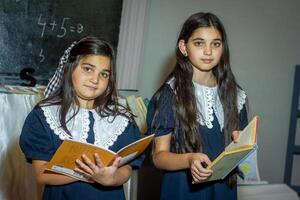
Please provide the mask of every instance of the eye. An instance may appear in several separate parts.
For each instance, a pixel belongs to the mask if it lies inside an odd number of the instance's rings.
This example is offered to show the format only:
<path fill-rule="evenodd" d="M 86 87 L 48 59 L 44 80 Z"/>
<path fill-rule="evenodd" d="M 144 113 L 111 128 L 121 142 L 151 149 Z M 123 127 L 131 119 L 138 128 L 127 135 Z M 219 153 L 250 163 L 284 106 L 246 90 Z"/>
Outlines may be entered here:
<path fill-rule="evenodd" d="M 106 79 L 107 78 L 108 78 L 110 74 L 107 72 L 101 72 L 100 75 L 101 77 Z"/>
<path fill-rule="evenodd" d="M 217 48 L 221 46 L 223 44 L 220 42 L 213 42 L 212 45 L 213 48 Z"/>
<path fill-rule="evenodd" d="M 201 47 L 205 45 L 205 43 L 201 41 L 198 41 L 194 42 L 194 45 L 198 47 Z"/>
<path fill-rule="evenodd" d="M 94 71 L 94 69 L 92 67 L 88 66 L 82 66 L 82 68 L 84 72 L 88 72 L 89 73 Z"/>

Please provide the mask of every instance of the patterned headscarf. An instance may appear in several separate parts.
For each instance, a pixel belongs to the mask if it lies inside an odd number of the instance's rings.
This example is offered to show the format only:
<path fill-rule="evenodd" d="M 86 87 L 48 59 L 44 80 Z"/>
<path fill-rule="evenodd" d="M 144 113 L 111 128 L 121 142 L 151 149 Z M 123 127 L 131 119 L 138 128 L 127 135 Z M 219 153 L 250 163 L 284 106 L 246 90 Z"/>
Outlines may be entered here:
<path fill-rule="evenodd" d="M 60 59 L 58 67 L 55 72 L 55 73 L 49 82 L 44 92 L 45 99 L 51 95 L 55 92 L 57 91 L 57 90 L 61 85 L 63 73 L 64 73 L 65 63 L 67 63 L 67 62 L 69 58 L 70 52 L 74 46 L 75 46 L 77 42 L 75 41 L 66 49 L 64 53 Z"/>

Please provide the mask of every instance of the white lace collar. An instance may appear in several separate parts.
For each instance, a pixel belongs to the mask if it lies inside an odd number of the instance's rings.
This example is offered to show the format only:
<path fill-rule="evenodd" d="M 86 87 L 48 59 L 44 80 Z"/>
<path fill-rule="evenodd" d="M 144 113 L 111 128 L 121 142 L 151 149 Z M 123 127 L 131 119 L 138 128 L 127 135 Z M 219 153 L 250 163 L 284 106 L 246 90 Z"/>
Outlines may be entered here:
<path fill-rule="evenodd" d="M 195 94 L 197 106 L 198 111 L 200 111 L 198 114 L 198 121 L 203 127 L 204 125 L 210 129 L 214 127 L 212 123 L 214 119 L 213 113 L 215 113 L 221 129 L 222 130 L 224 126 L 224 113 L 222 104 L 218 95 L 218 90 L 217 86 L 213 87 L 207 87 L 194 82 L 193 82 L 195 90 Z M 246 99 L 246 95 L 244 91 L 239 89 L 238 88 L 237 100 L 238 112 L 240 112 L 243 108 L 244 103 L 245 105 Z M 166 83 L 170 85 L 173 90 L 174 88 L 174 84 L 175 78 L 172 78 Z"/>
<path fill-rule="evenodd" d="M 58 135 L 61 140 L 67 139 L 71 139 L 83 142 L 87 142 L 88 135 L 90 122 L 89 117 L 89 111 L 92 112 L 93 117 L 95 121 L 93 128 L 95 140 L 94 144 L 107 149 L 114 144 L 117 139 L 117 137 L 123 133 L 127 126 L 129 121 L 126 117 L 118 115 L 113 121 L 113 117 L 100 117 L 95 110 L 79 109 L 79 112 L 67 123 L 67 127 L 70 131 L 71 135 L 67 134 L 61 127 L 59 120 L 59 114 L 60 106 L 53 105 L 51 106 L 41 107 L 46 118 L 46 120 L 49 125 L 51 130 L 53 130 L 54 134 Z M 76 109 L 71 109 L 67 114 L 66 119 L 69 119 L 74 113 Z"/>

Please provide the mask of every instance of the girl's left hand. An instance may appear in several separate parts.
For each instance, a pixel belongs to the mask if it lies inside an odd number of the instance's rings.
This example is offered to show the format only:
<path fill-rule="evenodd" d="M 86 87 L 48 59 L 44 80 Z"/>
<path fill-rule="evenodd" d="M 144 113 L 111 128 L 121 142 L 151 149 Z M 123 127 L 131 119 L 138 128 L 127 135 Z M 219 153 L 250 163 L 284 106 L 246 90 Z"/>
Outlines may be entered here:
<path fill-rule="evenodd" d="M 116 173 L 119 166 L 119 163 L 121 158 L 119 157 L 118 157 L 114 160 L 113 164 L 107 167 L 105 167 L 98 154 L 94 154 L 94 156 L 96 164 L 93 163 L 87 156 L 83 154 L 82 157 L 82 161 L 78 159 L 77 158 L 76 162 L 79 167 L 80 168 L 75 168 L 74 171 L 81 173 L 92 181 L 98 182 L 102 185 L 107 186 L 111 186 L 116 184 Z"/>
<path fill-rule="evenodd" d="M 235 143 L 239 141 L 240 137 L 240 131 L 236 131 L 238 130 L 232 132 L 232 139 Z"/>

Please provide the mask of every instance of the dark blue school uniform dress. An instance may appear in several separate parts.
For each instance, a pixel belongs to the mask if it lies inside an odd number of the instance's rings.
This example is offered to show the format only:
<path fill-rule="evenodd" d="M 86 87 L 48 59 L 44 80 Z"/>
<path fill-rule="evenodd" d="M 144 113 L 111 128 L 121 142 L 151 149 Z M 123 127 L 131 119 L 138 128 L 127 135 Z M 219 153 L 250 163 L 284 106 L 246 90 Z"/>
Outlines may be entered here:
<path fill-rule="evenodd" d="M 32 162 L 32 160 L 40 160 L 49 161 L 62 142 L 62 139 L 68 138 L 68 135 L 62 130 L 57 121 L 58 117 L 57 112 L 55 109 L 51 111 L 47 110 L 47 107 L 35 107 L 26 118 L 20 138 L 20 146 L 25 155 L 28 162 Z M 75 129 L 70 132 L 74 133 L 74 139 L 83 140 L 89 143 L 95 144 L 99 144 L 115 152 L 134 141 L 138 140 L 140 137 L 139 129 L 134 122 L 119 117 L 116 121 L 117 124 L 110 124 L 104 119 L 97 115 L 96 111 L 83 110 L 83 112 L 80 111 L 78 115 L 80 119 L 73 120 L 72 124 L 80 130 Z M 94 184 L 78 181 L 73 183 L 62 185 L 46 185 L 44 190 L 43 197 L 44 200 L 58 200 L 62 199 L 79 200 L 107 200 L 118 200 L 125 199 L 123 188 L 123 186 L 111 187 L 103 186 L 97 183 L 92 183 Z M 142 157 L 140 157 L 129 163 L 134 169 L 140 166 L 142 161 Z M 109 135 L 109 132 L 114 130 L 119 133 Z M 119 126 L 115 129 L 113 125 Z"/>
<path fill-rule="evenodd" d="M 237 199 L 237 190 L 236 186 L 232 188 L 229 187 L 225 180 L 198 184 L 192 184 L 192 180 L 190 170 L 186 169 L 187 170 L 171 171 L 164 171 L 161 192 L 161 200 L 233 200 Z M 224 149 L 224 134 L 216 115 L 219 110 L 212 106 L 211 103 L 215 105 L 214 99 L 209 92 L 211 89 L 207 88 L 203 90 L 202 88 L 202 93 L 198 91 L 198 95 L 203 95 L 202 101 L 206 98 L 210 98 L 201 104 L 203 109 L 211 119 L 198 125 L 203 143 L 203 153 L 207 154 L 210 160 L 214 160 Z M 148 106 L 148 112 L 147 119 L 148 127 L 153 127 L 155 122 L 156 130 L 151 130 L 158 136 L 166 135 L 173 132 L 174 128 L 174 113 L 172 107 L 174 105 L 173 98 L 174 93 L 172 87 L 172 83 L 168 83 L 163 86 L 161 96 L 163 100 L 161 104 L 157 106 L 160 111 L 154 123 L 153 119 L 155 110 L 154 105 L 155 94 Z M 240 111 L 240 118 L 241 130 L 247 125 L 247 116 L 245 107 L 241 104 L 243 107 Z M 194 83 L 195 90 L 199 87 L 203 87 L 201 86 Z M 203 108 L 203 106 L 207 106 L 212 109 Z M 171 151 L 174 152 L 174 150 L 171 146 Z M 197 98 L 197 90 L 195 92 Z M 213 89 L 217 91 L 217 88 Z"/>

